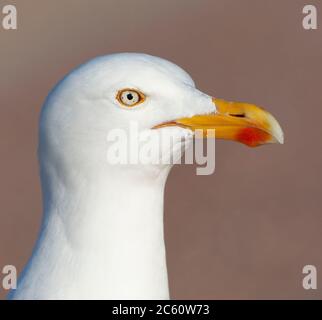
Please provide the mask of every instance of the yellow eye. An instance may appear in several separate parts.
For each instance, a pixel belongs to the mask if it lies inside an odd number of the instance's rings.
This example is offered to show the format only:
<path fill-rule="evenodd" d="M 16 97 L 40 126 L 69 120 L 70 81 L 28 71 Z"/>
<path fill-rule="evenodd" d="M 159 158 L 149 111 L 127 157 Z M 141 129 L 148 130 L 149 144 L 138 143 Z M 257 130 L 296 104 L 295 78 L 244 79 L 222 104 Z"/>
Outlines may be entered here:
<path fill-rule="evenodd" d="M 140 92 L 136 90 L 132 89 L 123 89 L 118 92 L 116 98 L 121 104 L 126 106 L 128 107 L 132 107 L 137 105 L 145 100 L 145 95 Z"/>

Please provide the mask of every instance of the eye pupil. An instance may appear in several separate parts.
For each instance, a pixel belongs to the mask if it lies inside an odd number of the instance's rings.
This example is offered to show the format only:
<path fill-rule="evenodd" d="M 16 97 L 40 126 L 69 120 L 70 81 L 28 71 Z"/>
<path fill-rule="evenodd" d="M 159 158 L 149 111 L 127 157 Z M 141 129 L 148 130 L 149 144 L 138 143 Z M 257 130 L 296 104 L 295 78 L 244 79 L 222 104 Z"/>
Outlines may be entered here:
<path fill-rule="evenodd" d="M 133 95 L 130 93 L 127 94 L 127 99 L 130 100 L 132 100 L 133 99 Z"/>

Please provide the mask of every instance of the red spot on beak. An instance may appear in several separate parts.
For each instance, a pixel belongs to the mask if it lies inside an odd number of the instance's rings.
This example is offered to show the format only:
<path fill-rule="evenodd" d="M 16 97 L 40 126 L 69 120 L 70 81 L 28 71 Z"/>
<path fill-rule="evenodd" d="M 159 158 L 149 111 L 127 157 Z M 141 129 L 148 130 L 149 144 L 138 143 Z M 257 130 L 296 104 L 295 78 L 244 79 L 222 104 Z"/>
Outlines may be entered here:
<path fill-rule="evenodd" d="M 239 131 L 237 135 L 236 140 L 247 145 L 251 147 L 255 147 L 265 143 L 270 140 L 270 134 L 269 134 L 264 131 L 257 128 L 247 127 L 249 128 L 244 128 Z"/>

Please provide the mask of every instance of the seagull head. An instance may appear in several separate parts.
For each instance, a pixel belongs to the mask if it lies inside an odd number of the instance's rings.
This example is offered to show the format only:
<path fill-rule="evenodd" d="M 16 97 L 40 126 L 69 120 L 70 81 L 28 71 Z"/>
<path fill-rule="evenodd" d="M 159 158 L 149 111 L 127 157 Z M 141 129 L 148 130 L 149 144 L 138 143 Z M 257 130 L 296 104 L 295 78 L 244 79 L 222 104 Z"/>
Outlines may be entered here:
<path fill-rule="evenodd" d="M 55 160 L 57 165 L 68 162 L 85 166 L 95 166 L 106 160 L 107 134 L 112 130 L 119 129 L 129 134 L 131 122 L 136 124 L 140 135 L 148 133 L 152 135 L 156 132 L 165 132 L 176 141 L 182 141 L 182 136 L 192 137 L 197 130 L 202 130 L 204 138 L 208 136 L 208 129 L 214 129 L 216 138 L 238 141 L 252 147 L 270 143 L 283 143 L 283 133 L 280 126 L 273 116 L 262 108 L 249 103 L 236 103 L 213 97 L 198 90 L 189 74 L 175 64 L 163 59 L 145 54 L 131 53 L 119 53 L 96 58 L 80 66 L 65 77 L 50 93 L 42 111 L 40 125 L 40 155 L 45 161 L 48 156 Z"/>

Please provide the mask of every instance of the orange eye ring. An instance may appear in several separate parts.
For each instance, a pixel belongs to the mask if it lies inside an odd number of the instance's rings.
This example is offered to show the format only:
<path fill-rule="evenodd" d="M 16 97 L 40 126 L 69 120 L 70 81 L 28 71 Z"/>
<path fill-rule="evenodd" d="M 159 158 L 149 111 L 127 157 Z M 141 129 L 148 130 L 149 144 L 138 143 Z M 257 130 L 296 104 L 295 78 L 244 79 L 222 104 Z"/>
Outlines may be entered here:
<path fill-rule="evenodd" d="M 146 98 L 144 94 L 137 90 L 132 88 L 124 88 L 126 89 L 119 90 L 117 93 L 116 98 L 120 104 L 129 108 L 131 108 L 138 105 L 145 101 Z"/>

